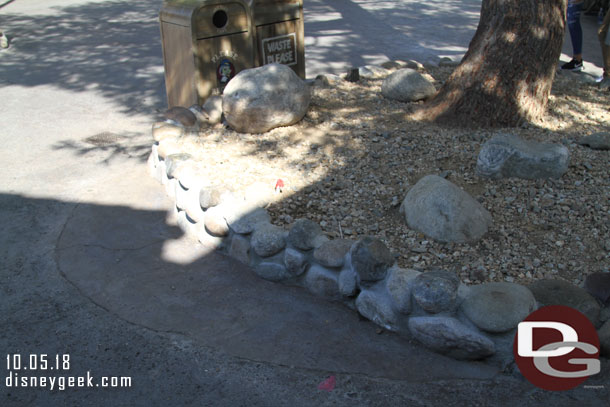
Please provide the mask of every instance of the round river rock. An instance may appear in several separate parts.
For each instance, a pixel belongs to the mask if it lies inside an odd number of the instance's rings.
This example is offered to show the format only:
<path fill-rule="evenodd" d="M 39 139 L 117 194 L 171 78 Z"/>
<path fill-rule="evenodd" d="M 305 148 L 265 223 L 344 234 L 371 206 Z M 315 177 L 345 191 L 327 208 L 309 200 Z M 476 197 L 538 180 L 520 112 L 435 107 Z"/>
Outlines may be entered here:
<path fill-rule="evenodd" d="M 427 312 L 432 313 L 437 313 L 450 310 L 455 306 L 459 284 L 459 279 L 453 273 L 442 270 L 434 270 L 417 275 L 413 280 L 411 288 L 413 297 L 419 306 Z"/>
<path fill-rule="evenodd" d="M 486 331 L 496 333 L 505 332 L 514 328 L 536 308 L 536 301 L 532 292 L 525 287 L 517 284 L 504 282 L 493 282 L 470 287 L 468 295 L 462 303 L 461 308 L 465 315 L 479 328 Z"/>
<path fill-rule="evenodd" d="M 375 281 L 382 280 L 386 275 L 388 268 L 394 264 L 394 258 L 389 250 L 381 240 L 368 236 L 357 241 L 350 249 L 351 263 L 353 269 L 358 276 L 360 281 Z"/>
<path fill-rule="evenodd" d="M 352 241 L 344 239 L 335 239 L 324 242 L 321 246 L 314 250 L 314 259 L 323 266 L 330 267 L 343 267 L 345 256 L 349 251 L 353 243 Z"/>
<path fill-rule="evenodd" d="M 322 230 L 318 224 L 308 219 L 297 219 L 288 234 L 288 242 L 295 247 L 302 250 L 311 250 L 317 245 L 318 237 L 323 234 Z"/>
<path fill-rule="evenodd" d="M 280 252 L 286 246 L 285 232 L 282 228 L 269 224 L 263 224 L 258 228 L 256 229 L 252 235 L 251 241 L 251 245 L 255 253 L 261 257 L 270 257 Z"/>

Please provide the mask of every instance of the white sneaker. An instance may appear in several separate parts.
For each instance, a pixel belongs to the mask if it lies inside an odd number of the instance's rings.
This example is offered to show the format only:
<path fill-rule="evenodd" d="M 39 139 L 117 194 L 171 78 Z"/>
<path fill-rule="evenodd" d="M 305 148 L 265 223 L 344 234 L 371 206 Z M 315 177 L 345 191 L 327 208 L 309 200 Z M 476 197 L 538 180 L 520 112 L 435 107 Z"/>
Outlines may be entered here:
<path fill-rule="evenodd" d="M 8 48 L 9 44 L 8 39 L 3 33 L 3 32 L 0 31 L 0 48 Z"/>

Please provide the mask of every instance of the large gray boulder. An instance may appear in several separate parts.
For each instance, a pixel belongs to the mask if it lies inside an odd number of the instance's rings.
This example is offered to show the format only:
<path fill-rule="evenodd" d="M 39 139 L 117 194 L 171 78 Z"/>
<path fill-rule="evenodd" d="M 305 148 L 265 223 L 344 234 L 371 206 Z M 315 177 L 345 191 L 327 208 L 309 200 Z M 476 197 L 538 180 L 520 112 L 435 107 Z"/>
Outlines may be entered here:
<path fill-rule="evenodd" d="M 401 206 L 401 211 L 405 216 L 406 221 L 409 227 L 423 233 L 427 236 L 440 242 L 451 242 L 460 243 L 477 241 L 485 234 L 492 223 L 491 215 L 481 204 L 457 186 L 441 177 L 434 175 L 428 175 L 420 180 L 407 194 Z"/>
<path fill-rule="evenodd" d="M 277 127 L 295 124 L 305 116 L 310 102 L 310 90 L 303 80 L 298 77 L 292 69 L 287 66 L 278 64 L 269 64 L 258 68 L 248 69 L 241 71 L 229 82 L 224 91 L 222 105 L 225 118 L 228 124 L 236 131 L 246 133 L 263 133 Z"/>
<path fill-rule="evenodd" d="M 405 102 L 413 102 L 428 99 L 437 92 L 433 84 L 420 73 L 413 69 L 405 68 L 397 71 L 388 76 L 383 82 L 381 91 L 383 96 L 389 99 Z"/>
<path fill-rule="evenodd" d="M 543 143 L 522 139 L 516 135 L 506 134 L 498 134 L 484 144 L 478 156 L 476 172 L 483 177 L 495 179 L 507 178 L 512 177 L 526 179 L 553 178 L 559 178 L 567 171 L 569 162 L 569 150 L 561 144 Z"/>

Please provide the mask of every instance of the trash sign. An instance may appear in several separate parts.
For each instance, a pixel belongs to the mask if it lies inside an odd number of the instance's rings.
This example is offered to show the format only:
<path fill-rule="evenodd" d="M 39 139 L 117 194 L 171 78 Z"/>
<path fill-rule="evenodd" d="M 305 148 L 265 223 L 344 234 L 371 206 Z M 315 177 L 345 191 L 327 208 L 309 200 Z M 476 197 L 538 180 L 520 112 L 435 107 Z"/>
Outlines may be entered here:
<path fill-rule="evenodd" d="M 290 33 L 290 34 L 264 39 L 262 40 L 263 56 L 263 63 L 266 64 L 277 63 L 291 66 L 297 64 L 296 41 L 296 33 Z"/>

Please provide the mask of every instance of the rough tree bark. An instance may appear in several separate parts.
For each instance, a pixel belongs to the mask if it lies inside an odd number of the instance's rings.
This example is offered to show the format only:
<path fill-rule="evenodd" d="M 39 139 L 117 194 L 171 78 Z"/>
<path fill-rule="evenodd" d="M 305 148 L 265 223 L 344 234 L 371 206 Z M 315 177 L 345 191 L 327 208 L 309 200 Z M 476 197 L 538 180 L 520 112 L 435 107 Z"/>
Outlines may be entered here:
<path fill-rule="evenodd" d="M 538 121 L 545 112 L 563 42 L 565 27 L 565 15 L 567 0 L 483 0 L 478 28 L 462 61 L 436 95 L 415 116 L 420 119 L 461 126 L 502 127 L 517 127 L 525 121 Z"/>

